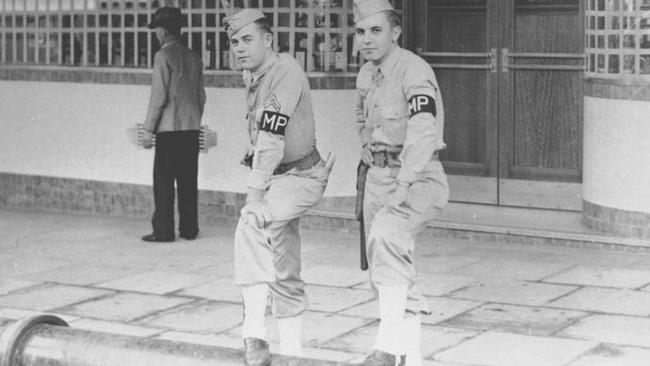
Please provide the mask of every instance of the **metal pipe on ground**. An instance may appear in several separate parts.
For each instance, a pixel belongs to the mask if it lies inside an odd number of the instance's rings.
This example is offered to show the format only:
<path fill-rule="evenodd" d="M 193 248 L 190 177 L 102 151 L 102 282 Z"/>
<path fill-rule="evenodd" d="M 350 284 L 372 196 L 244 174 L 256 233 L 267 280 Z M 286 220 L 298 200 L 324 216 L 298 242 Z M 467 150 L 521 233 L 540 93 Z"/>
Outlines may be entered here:
<path fill-rule="evenodd" d="M 38 315 L 16 321 L 0 320 L 0 366 L 209 366 L 243 365 L 243 351 L 218 347 L 157 339 L 113 334 L 70 328 L 66 322 L 58 317 L 50 315 Z M 272 366 L 349 366 L 350 364 L 311 359 L 289 357 L 274 355 Z"/>

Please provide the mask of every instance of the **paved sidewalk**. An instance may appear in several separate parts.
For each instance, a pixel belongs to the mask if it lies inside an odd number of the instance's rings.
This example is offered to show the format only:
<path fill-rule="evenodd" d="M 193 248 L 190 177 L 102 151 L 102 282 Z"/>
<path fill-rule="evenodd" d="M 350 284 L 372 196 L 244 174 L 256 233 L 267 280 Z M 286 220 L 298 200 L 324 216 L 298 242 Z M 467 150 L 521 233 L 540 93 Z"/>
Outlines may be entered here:
<path fill-rule="evenodd" d="M 422 290 L 429 298 L 434 312 L 423 321 L 423 352 L 429 366 L 457 365 L 568 366 L 650 366 L 650 254 L 614 251 L 446 240 L 442 241 L 424 237 L 418 243 L 418 263 Z M 199 240 L 159 244 L 140 242 L 139 237 L 149 231 L 148 220 L 6 210 L 0 212 L 0 318 L 15 319 L 41 312 L 57 314 L 69 322 L 72 327 L 236 348 L 240 348 L 241 299 L 232 282 L 232 239 L 235 225 L 224 223 L 203 224 Z M 370 350 L 377 325 L 376 304 L 365 282 L 367 274 L 358 269 L 358 233 L 303 230 L 303 273 L 311 306 L 306 314 L 304 336 L 307 357 L 347 362 L 361 360 L 365 351 Z M 269 317 L 272 348 L 277 348 L 277 330 Z"/>

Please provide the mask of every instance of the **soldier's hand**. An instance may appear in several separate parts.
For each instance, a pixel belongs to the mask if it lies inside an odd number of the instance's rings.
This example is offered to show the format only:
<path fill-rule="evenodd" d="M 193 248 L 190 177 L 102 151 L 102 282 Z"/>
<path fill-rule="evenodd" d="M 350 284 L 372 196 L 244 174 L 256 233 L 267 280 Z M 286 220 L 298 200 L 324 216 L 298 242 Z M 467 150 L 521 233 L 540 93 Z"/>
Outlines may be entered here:
<path fill-rule="evenodd" d="M 361 155 L 361 159 L 366 165 L 371 166 L 373 165 L 374 161 L 372 154 L 372 152 L 368 144 L 366 144 L 362 149 Z"/>
<path fill-rule="evenodd" d="M 399 207 L 403 203 L 406 201 L 408 193 L 408 186 L 403 184 L 399 184 L 393 193 L 389 195 L 386 205 L 390 208 L 394 209 Z"/>
<path fill-rule="evenodd" d="M 153 133 L 149 131 L 145 130 L 143 131 L 142 140 L 142 146 L 146 149 L 148 149 L 152 147 L 153 145 Z"/>
<path fill-rule="evenodd" d="M 272 220 L 272 216 L 268 206 L 265 202 L 260 200 L 248 202 L 242 209 L 241 212 L 241 216 L 244 221 L 249 224 L 254 224 L 259 228 L 263 228 L 269 224 Z"/>
<path fill-rule="evenodd" d="M 240 164 L 246 166 L 250 168 L 252 168 L 252 164 L 253 160 L 254 150 L 253 148 L 249 148 L 240 162 Z"/>

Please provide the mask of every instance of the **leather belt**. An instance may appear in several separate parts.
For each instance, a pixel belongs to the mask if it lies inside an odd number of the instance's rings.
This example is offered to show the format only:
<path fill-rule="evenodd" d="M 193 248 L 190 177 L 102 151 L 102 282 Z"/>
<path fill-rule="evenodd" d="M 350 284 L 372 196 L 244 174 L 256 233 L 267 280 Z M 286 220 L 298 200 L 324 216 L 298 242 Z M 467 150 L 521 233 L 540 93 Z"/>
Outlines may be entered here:
<path fill-rule="evenodd" d="M 283 163 L 278 166 L 273 173 L 273 175 L 278 175 L 283 174 L 295 168 L 300 171 L 309 169 L 313 167 L 317 164 L 322 160 L 320 155 L 317 149 L 313 149 L 311 152 L 302 158 L 291 162 Z"/>
<path fill-rule="evenodd" d="M 372 151 L 373 162 L 373 166 L 382 167 L 400 167 L 401 163 L 399 160 L 399 156 L 401 153 L 401 151 Z M 439 160 L 439 152 L 435 151 L 432 155 L 430 160 L 437 161 Z"/>

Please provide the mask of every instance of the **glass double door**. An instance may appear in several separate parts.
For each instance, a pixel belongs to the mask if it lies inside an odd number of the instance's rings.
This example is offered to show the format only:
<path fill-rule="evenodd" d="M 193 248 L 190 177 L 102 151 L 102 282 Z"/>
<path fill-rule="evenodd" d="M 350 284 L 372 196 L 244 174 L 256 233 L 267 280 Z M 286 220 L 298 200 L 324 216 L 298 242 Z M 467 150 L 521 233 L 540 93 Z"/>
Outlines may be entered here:
<path fill-rule="evenodd" d="M 434 68 L 443 94 L 445 113 L 445 140 L 448 147 L 440 156 L 449 175 L 453 201 L 572 210 L 581 210 L 582 128 L 583 32 L 583 0 L 430 0 L 412 2 L 411 14 L 417 14 L 411 33 L 417 42 L 419 52 Z"/>

